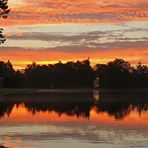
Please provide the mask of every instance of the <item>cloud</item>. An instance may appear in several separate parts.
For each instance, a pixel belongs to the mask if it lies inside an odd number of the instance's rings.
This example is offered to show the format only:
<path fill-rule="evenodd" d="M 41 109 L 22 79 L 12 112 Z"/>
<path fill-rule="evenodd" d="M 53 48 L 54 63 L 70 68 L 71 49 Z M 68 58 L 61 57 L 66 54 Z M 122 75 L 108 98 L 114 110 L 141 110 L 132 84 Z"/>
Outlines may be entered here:
<path fill-rule="evenodd" d="M 34 61 L 44 62 L 46 63 L 50 61 L 54 62 L 60 60 L 66 61 L 70 59 L 72 60 L 83 59 L 89 57 L 93 59 L 93 63 L 100 62 L 105 62 L 117 57 L 125 58 L 132 63 L 136 63 L 139 59 L 148 64 L 147 56 L 148 46 L 148 30 L 147 26 L 148 16 L 148 8 L 147 10 L 148 2 L 145 0 L 134 0 L 130 1 L 120 0 L 86 0 L 88 1 L 80 0 L 42 0 L 38 1 L 34 0 L 21 0 L 18 2 L 15 0 L 10 1 L 11 13 L 7 20 L 0 20 L 1 25 L 5 26 L 4 30 L 9 32 L 5 33 L 7 40 L 0 48 L 0 54 L 1 60 L 12 60 L 16 66 L 18 65 L 23 67 L 27 63 Z M 140 23 L 130 23 L 130 21 L 138 22 Z M 63 23 L 69 23 L 67 24 L 61 24 Z"/>
<path fill-rule="evenodd" d="M 70 32 L 64 33 L 60 33 L 54 32 L 56 33 L 46 32 L 14 32 L 10 32 L 6 33 L 7 42 L 1 47 L 23 47 L 27 49 L 30 48 L 36 50 L 40 48 L 46 49 L 44 48 L 54 48 L 55 50 L 59 49 L 64 52 L 69 49 L 72 52 L 78 52 L 82 50 L 95 50 L 110 49 L 111 47 L 115 49 L 132 48 L 147 48 L 148 44 L 148 33 L 147 35 L 148 30 L 143 28 L 144 29 L 140 28 L 134 29 L 136 28 L 132 28 L 128 29 L 124 29 L 104 31 L 99 30 L 97 31 L 85 32 L 81 32 L 74 34 L 68 33 Z"/>
<path fill-rule="evenodd" d="M 11 4 L 10 2 L 10 8 L 12 5 L 12 10 L 10 14 L 9 18 L 6 22 L 5 20 L 5 25 L 28 24 L 60 23 L 121 23 L 131 21 L 148 21 L 148 2 L 145 0 L 132 0 L 132 2 L 128 1 L 118 0 L 86 0 L 88 1 L 80 0 L 74 0 L 76 1 L 70 0 L 59 0 L 55 1 L 51 0 L 42 0 L 38 1 L 34 0 L 30 1 L 31 0 L 22 0 L 22 5 L 17 3 L 16 1 L 12 0 Z"/>

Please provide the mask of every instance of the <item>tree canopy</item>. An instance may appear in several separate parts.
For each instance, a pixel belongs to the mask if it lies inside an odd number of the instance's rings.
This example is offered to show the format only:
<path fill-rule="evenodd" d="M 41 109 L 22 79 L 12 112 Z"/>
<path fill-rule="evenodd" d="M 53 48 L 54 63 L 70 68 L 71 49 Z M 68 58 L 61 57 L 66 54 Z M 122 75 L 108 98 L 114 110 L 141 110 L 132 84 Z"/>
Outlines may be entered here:
<path fill-rule="evenodd" d="M 93 68 L 90 64 L 90 62 L 87 58 L 87 60 L 81 61 L 75 61 L 77 62 L 70 61 L 66 63 L 59 62 L 55 64 L 44 65 L 40 65 L 35 63 L 28 65 L 27 66 L 23 71 L 24 72 L 16 71 L 15 71 L 10 61 L 6 62 L 0 62 L 0 77 L 4 77 L 5 81 L 5 87 L 16 87 L 21 88 L 19 87 L 30 88 L 92 88 L 93 86 L 93 82 L 97 75 L 100 79 L 100 87 L 103 88 L 118 88 L 141 87 L 148 87 L 148 67 L 145 65 L 140 64 L 142 63 L 138 63 L 136 67 L 132 67 L 128 62 L 123 60 L 124 59 L 116 59 L 106 64 L 96 64 Z"/>

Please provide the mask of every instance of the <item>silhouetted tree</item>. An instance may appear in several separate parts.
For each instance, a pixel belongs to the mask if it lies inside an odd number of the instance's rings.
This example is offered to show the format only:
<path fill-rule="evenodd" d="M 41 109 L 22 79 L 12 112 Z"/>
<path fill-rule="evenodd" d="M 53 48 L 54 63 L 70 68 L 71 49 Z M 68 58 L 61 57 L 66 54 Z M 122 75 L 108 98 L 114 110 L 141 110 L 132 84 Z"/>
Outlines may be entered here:
<path fill-rule="evenodd" d="M 91 87 L 94 79 L 93 70 L 91 66 L 90 67 L 90 62 L 88 58 L 87 60 L 81 61 L 83 62 L 77 61 L 75 64 L 75 69 L 76 75 L 72 78 L 76 78 L 75 81 L 75 82 L 82 87 Z"/>
<path fill-rule="evenodd" d="M 15 87 L 20 88 L 26 88 L 27 85 L 25 84 L 27 83 L 26 80 L 25 76 L 24 76 L 23 72 L 22 72 L 18 70 L 15 72 L 14 81 L 15 79 Z"/>
<path fill-rule="evenodd" d="M 7 18 L 10 11 L 10 9 L 9 9 L 7 4 L 8 2 L 8 0 L 0 0 L 0 17 L 1 17 L 5 19 Z M 0 45 L 5 42 L 6 39 L 5 38 L 3 34 L 1 33 L 3 33 L 3 29 L 1 27 L 0 29 Z"/>
<path fill-rule="evenodd" d="M 0 77 L 3 77 L 4 79 L 4 87 L 9 88 L 23 87 L 24 85 L 24 81 L 26 81 L 22 78 L 24 78 L 23 74 L 18 71 L 15 71 L 13 67 L 13 66 L 9 60 L 6 62 L 0 61 Z"/>
<path fill-rule="evenodd" d="M 137 66 L 135 72 L 134 70 L 133 78 L 133 82 L 134 80 L 136 84 L 134 84 L 140 87 L 148 87 L 148 67 L 146 65 L 142 65 L 140 61 Z"/>
<path fill-rule="evenodd" d="M 100 77 L 100 87 L 111 88 L 118 88 L 141 87 L 148 87 L 148 68 L 147 66 L 140 63 L 135 68 L 131 66 L 130 65 L 129 63 L 121 59 L 116 59 L 113 61 L 106 64 L 97 64 L 93 69 L 90 65 L 90 61 L 87 59 L 88 60 L 72 62 L 74 61 L 65 63 L 65 64 L 59 61 L 59 62 L 55 64 L 45 65 L 41 65 L 34 63 L 31 64 L 26 67 L 23 72 L 17 71 L 14 70 L 12 65 L 10 61 L 6 62 L 0 61 L 0 77 L 4 77 L 5 81 L 5 87 L 38 88 L 92 88 L 93 84 L 93 81 L 97 75 L 98 76 Z"/>
<path fill-rule="evenodd" d="M 5 38 L 3 34 L 1 33 L 3 33 L 3 29 L 1 27 L 0 29 L 0 45 L 5 42 L 6 39 Z"/>
<path fill-rule="evenodd" d="M 98 76 L 99 76 L 100 80 L 99 79 L 100 87 L 106 87 L 108 84 L 107 80 L 108 82 L 107 75 L 107 65 L 105 64 L 98 64 L 94 66 L 95 75 Z"/>
<path fill-rule="evenodd" d="M 53 65 L 38 65 L 35 63 L 31 64 L 26 66 L 28 67 L 25 70 L 25 76 L 27 80 L 28 86 L 28 87 L 35 88 L 49 88 L 51 84 L 51 74 L 50 70 L 51 72 L 50 67 Z"/>
<path fill-rule="evenodd" d="M 7 18 L 10 11 L 10 9 L 8 7 L 8 0 L 0 0 L 0 17 Z"/>
<path fill-rule="evenodd" d="M 99 75 L 102 83 L 102 86 L 113 87 L 111 88 L 116 87 L 127 87 L 131 86 L 131 78 L 132 68 L 129 63 L 125 61 L 122 59 L 116 59 L 112 62 L 107 63 L 107 65 L 101 64 L 101 65 L 99 64 L 95 66 L 96 73 Z"/>
<path fill-rule="evenodd" d="M 68 62 L 65 64 L 59 61 L 59 62 L 53 65 L 38 65 L 35 63 L 32 64 L 27 66 L 27 67 L 25 70 L 25 76 L 26 76 L 29 87 L 42 88 L 60 88 L 79 87 L 90 87 L 92 86 L 93 78 L 93 70 L 90 64 L 89 60 L 85 60 L 81 62 L 80 61 L 74 62 Z"/>

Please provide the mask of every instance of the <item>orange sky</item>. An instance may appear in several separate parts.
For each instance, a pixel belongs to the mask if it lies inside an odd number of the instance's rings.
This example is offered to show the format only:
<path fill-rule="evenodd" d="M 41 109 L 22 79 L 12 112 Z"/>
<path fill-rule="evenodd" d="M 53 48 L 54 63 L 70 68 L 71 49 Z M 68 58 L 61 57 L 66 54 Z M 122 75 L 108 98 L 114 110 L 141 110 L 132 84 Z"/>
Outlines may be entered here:
<path fill-rule="evenodd" d="M 9 3 L 10 7 L 12 8 L 12 12 L 9 17 L 9 21 L 5 21 L 6 25 L 14 24 L 12 25 L 20 24 L 18 25 L 30 24 L 34 23 L 35 24 L 39 24 L 40 22 L 45 23 L 93 23 L 91 22 L 97 23 L 110 22 L 114 23 L 118 22 L 119 23 L 127 21 L 147 21 L 148 19 L 148 8 L 147 10 L 148 2 L 145 0 L 134 0 L 130 1 L 116 0 L 86 0 L 88 1 L 78 0 L 74 1 L 68 0 L 55 0 L 57 1 L 49 0 L 42 0 L 38 1 L 32 0 L 33 1 L 27 0 L 21 0 L 18 2 L 15 0 L 11 0 Z"/>
<path fill-rule="evenodd" d="M 105 63 L 116 58 L 123 58 L 134 65 L 140 61 L 144 64 L 148 64 L 148 8 L 148 4 L 147 0 L 134 0 L 130 1 L 116 0 L 86 0 L 88 1 L 80 0 L 73 1 L 69 0 L 59 0 L 55 1 L 51 0 L 42 0 L 38 1 L 22 0 L 18 1 L 12 0 L 8 2 L 11 9 L 8 19 L 0 19 L 0 23 L 4 30 L 4 34 L 7 40 L 4 44 L 0 46 L 0 60 L 5 60 L 3 61 L 11 60 L 15 69 L 22 69 L 28 64 L 34 62 L 41 64 L 55 63 L 60 60 L 64 62 L 71 60 L 82 60 L 89 57 L 93 65 L 97 63 Z"/>
<path fill-rule="evenodd" d="M 15 69 L 20 69 L 24 68 L 27 64 L 31 64 L 33 60 L 34 62 L 37 61 L 38 64 L 52 64 L 58 62 L 60 59 L 62 62 L 66 62 L 67 60 L 72 61 L 83 60 L 88 58 L 89 56 L 93 67 L 96 63 L 106 63 L 106 62 L 114 60 L 116 57 L 121 58 L 122 58 L 128 61 L 133 65 L 137 64 L 140 60 L 143 64 L 147 64 L 148 62 L 148 57 L 147 59 L 148 51 L 148 50 L 138 49 L 133 52 L 133 49 L 124 49 L 119 51 L 117 50 L 111 49 L 106 51 L 100 50 L 102 51 L 88 51 L 84 53 L 85 52 L 76 52 L 72 53 L 73 56 L 71 57 L 71 53 L 67 52 L 60 52 L 50 51 L 46 49 L 44 50 L 30 50 L 26 51 L 25 49 L 20 51 L 19 49 L 15 50 L 3 50 L 0 52 L 1 60 L 7 61 L 8 59 L 8 54 L 9 56 L 9 60 L 11 60 L 13 64 Z"/>

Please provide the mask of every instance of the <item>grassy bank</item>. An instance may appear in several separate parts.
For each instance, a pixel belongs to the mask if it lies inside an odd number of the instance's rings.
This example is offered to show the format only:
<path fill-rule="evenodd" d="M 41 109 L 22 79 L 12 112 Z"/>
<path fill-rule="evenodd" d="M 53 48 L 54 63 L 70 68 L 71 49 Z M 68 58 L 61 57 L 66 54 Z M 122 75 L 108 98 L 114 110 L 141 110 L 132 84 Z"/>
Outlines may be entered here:
<path fill-rule="evenodd" d="M 18 89 L 2 88 L 4 89 L 0 89 L 0 94 L 6 94 L 21 93 L 66 93 L 70 92 L 75 93 L 81 92 L 79 93 L 84 92 L 91 92 L 95 89 L 90 88 L 92 89 L 81 89 L 83 88 L 78 89 L 74 88 L 75 89 Z M 116 89 L 106 88 L 102 89 L 102 88 L 98 90 L 101 92 L 107 92 L 105 93 L 110 92 L 148 92 L 148 88 L 134 88 L 124 89 L 126 88 L 120 89 Z"/>
<path fill-rule="evenodd" d="M 4 89 L 0 89 L 0 93 L 6 94 L 13 93 L 32 93 L 37 91 L 34 89 L 14 89 L 6 88 L 2 88 Z"/>

